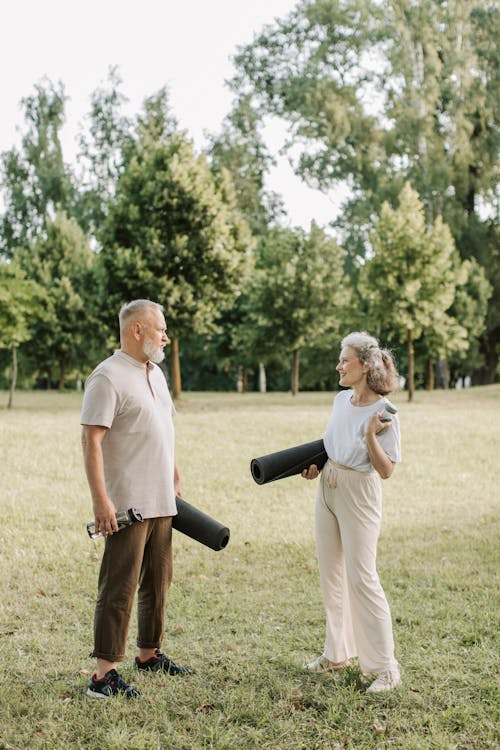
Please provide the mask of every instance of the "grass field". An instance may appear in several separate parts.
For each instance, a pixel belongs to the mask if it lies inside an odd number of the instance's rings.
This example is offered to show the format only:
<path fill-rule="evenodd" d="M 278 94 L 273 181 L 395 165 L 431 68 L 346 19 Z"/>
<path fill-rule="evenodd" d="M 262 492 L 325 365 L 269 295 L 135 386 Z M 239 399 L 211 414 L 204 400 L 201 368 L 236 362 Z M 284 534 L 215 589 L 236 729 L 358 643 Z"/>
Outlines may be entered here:
<path fill-rule="evenodd" d="M 449 392 L 418 393 L 410 405 L 402 394 L 396 398 L 402 424 L 404 460 L 384 487 L 384 522 L 379 547 L 379 572 L 392 609 L 397 655 L 403 670 L 403 689 L 374 697 L 366 693 L 356 668 L 328 677 L 304 675 L 301 665 L 323 649 L 324 625 L 313 539 L 313 513 L 316 484 L 296 477 L 259 487 L 250 479 L 250 458 L 320 437 L 330 414 L 332 394 L 184 394 L 176 420 L 178 461 L 182 472 L 184 497 L 231 527 L 229 547 L 216 553 L 175 532 L 175 572 L 169 599 L 164 651 L 176 661 L 195 667 L 196 675 L 184 679 L 132 674 L 136 626 L 132 619 L 127 659 L 121 671 L 144 693 L 140 700 L 91 701 L 84 696 L 93 661 L 89 658 L 94 601 L 103 540 L 89 541 L 84 525 L 93 516 L 80 455 L 79 394 L 17 393 L 14 410 L 6 411 L 7 393 L 0 394 L 0 444 L 1 488 L 0 749 L 59 748 L 149 750 L 160 749 L 188 750 L 389 748 L 400 750 L 499 748 L 498 592 L 500 467 L 500 385 Z"/>

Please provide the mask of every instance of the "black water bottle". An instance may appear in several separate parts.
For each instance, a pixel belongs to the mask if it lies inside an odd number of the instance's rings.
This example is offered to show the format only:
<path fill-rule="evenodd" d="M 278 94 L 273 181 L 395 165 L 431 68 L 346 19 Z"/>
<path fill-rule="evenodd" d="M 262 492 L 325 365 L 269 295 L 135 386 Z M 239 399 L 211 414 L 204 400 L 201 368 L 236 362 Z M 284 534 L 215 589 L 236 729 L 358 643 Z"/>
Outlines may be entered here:
<path fill-rule="evenodd" d="M 118 526 L 119 531 L 135 522 L 142 522 L 143 520 L 141 513 L 135 508 L 131 508 L 127 510 L 118 511 L 116 514 L 116 519 Z M 89 537 L 93 539 L 103 535 L 101 531 L 95 532 L 95 521 L 91 521 L 86 526 Z"/>

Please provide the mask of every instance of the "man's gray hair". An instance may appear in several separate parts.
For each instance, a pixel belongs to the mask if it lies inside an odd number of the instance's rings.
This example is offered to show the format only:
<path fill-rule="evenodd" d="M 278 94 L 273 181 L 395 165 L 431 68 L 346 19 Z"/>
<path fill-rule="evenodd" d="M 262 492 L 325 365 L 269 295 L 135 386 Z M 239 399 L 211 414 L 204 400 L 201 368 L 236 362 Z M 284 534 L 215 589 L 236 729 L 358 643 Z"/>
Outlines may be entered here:
<path fill-rule="evenodd" d="M 158 303 L 145 299 L 137 299 L 124 304 L 119 311 L 119 320 L 120 332 L 124 331 L 131 317 L 143 318 L 145 311 L 149 309 L 157 309 L 161 312 L 163 312 L 163 306 Z"/>

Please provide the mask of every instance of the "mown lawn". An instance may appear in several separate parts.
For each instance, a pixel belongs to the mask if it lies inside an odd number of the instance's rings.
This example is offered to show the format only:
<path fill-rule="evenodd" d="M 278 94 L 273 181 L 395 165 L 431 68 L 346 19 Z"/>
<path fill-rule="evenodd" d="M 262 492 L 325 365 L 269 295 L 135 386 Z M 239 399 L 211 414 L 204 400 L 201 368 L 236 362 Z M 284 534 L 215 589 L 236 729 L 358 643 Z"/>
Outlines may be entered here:
<path fill-rule="evenodd" d="M 357 668 L 329 677 L 306 676 L 301 665 L 322 650 L 324 626 L 313 540 L 314 483 L 296 477 L 259 487 L 250 479 L 250 458 L 320 437 L 330 414 L 332 394 L 183 394 L 176 420 L 178 461 L 183 475 L 184 497 L 231 527 L 231 539 L 227 549 L 216 553 L 176 533 L 174 582 L 170 593 L 164 651 L 176 661 L 193 666 L 197 674 L 185 679 L 132 674 L 136 620 L 130 627 L 128 658 L 121 671 L 144 693 L 139 701 L 93 701 L 86 699 L 94 601 L 102 541 L 90 541 L 84 529 L 92 514 L 80 453 L 79 394 L 17 393 L 14 410 L 6 411 L 7 394 L 0 392 L 0 446 L 1 484 L 0 749 L 58 748 L 150 750 L 244 749 L 396 748 L 400 750 L 497 748 L 500 744 L 498 729 L 498 512 L 500 493 L 500 385 L 449 392 L 419 393 L 410 405 L 402 394 L 396 397 L 402 423 L 404 460 L 384 487 L 384 523 L 379 548 L 379 571 L 392 608 L 398 656 L 405 681 L 400 691 L 376 696 L 366 694 Z"/>

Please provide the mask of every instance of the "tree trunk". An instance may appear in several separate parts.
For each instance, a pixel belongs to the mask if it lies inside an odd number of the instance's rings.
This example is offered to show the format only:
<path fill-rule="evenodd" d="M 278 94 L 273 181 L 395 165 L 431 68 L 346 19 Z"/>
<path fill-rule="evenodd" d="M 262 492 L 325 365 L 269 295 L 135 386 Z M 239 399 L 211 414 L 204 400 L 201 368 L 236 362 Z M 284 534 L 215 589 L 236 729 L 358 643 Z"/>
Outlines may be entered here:
<path fill-rule="evenodd" d="M 297 395 L 299 391 L 299 359 L 300 351 L 298 348 L 293 350 L 292 362 L 291 385 L 291 390 L 293 396 Z"/>
<path fill-rule="evenodd" d="M 63 389 L 64 391 L 65 383 L 65 362 L 63 359 L 61 362 L 60 360 L 59 374 L 59 378 L 58 389 L 62 391 Z"/>
<path fill-rule="evenodd" d="M 238 366 L 236 387 L 238 393 L 246 393 L 248 389 L 248 375 L 246 370 L 242 365 Z"/>
<path fill-rule="evenodd" d="M 238 393 L 243 393 L 243 367 L 238 365 L 237 376 L 236 389 Z"/>
<path fill-rule="evenodd" d="M 433 391 L 435 387 L 435 381 L 434 362 L 430 359 L 428 360 L 427 383 L 427 387 L 429 391 Z"/>
<path fill-rule="evenodd" d="M 17 348 L 14 344 L 12 347 L 12 376 L 8 402 L 8 408 L 11 409 L 13 405 L 13 401 L 14 393 L 16 387 L 17 381 L 17 375 L 18 371 L 17 364 Z"/>
<path fill-rule="evenodd" d="M 414 351 L 413 332 L 410 330 L 408 330 L 407 344 L 408 356 L 408 401 L 412 401 L 414 392 Z"/>
<path fill-rule="evenodd" d="M 179 351 L 179 342 L 178 338 L 171 338 L 171 366 L 172 388 L 172 394 L 174 399 L 180 398 L 182 393 L 181 380 L 180 358 Z"/>
<path fill-rule="evenodd" d="M 444 389 L 448 389 L 450 384 L 450 374 L 448 362 L 447 360 L 438 360 L 437 365 L 437 387 Z"/>
<path fill-rule="evenodd" d="M 266 372 L 264 363 L 259 362 L 259 391 L 264 394 L 267 390 Z"/>

